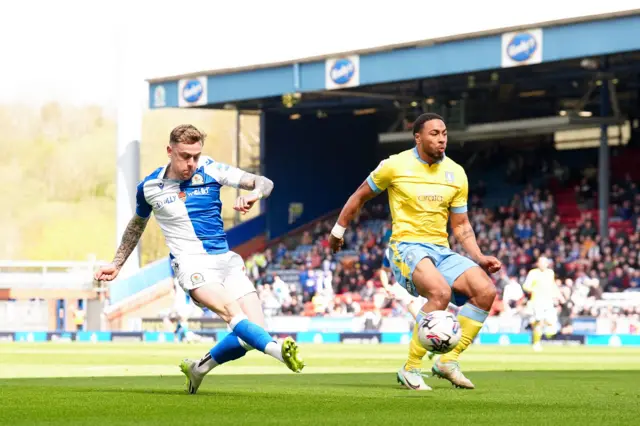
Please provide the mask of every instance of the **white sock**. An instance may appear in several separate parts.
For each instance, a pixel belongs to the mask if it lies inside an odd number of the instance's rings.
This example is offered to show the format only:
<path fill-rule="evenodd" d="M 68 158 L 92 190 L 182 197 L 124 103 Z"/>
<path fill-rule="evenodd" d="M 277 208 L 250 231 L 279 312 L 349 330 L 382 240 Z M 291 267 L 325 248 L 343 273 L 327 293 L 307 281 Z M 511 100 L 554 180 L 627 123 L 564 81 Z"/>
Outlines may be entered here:
<path fill-rule="evenodd" d="M 267 344 L 265 348 L 265 353 L 271 356 L 284 363 L 284 360 L 282 356 L 282 347 L 281 343 L 274 341 L 272 341 Z"/>
<path fill-rule="evenodd" d="M 236 326 L 237 324 L 243 320 L 248 319 L 248 318 L 246 315 L 242 314 L 238 314 L 232 318 L 228 324 L 231 330 L 233 330 Z"/>
<path fill-rule="evenodd" d="M 252 347 L 244 341 L 239 337 L 237 338 L 241 346 L 248 351 L 255 349 Z"/>
<path fill-rule="evenodd" d="M 195 372 L 204 376 L 219 364 L 214 360 L 208 351 L 197 363 L 195 368 Z"/>

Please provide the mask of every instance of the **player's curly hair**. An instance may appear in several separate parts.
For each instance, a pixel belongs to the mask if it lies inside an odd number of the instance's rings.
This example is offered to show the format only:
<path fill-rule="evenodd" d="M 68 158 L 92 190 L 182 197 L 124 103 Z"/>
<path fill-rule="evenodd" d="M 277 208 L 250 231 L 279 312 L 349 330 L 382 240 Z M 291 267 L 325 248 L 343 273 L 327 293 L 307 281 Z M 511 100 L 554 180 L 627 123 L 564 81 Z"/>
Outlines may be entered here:
<path fill-rule="evenodd" d="M 425 122 L 436 119 L 441 120 L 444 122 L 444 119 L 439 115 L 435 113 L 423 113 L 414 121 L 413 126 L 413 135 L 415 135 L 421 131 Z"/>
<path fill-rule="evenodd" d="M 194 126 L 189 124 L 183 124 L 176 127 L 171 131 L 170 136 L 170 144 L 175 144 L 179 143 L 192 144 L 199 142 L 204 145 L 205 140 L 207 135 L 203 132 L 199 130 Z"/>

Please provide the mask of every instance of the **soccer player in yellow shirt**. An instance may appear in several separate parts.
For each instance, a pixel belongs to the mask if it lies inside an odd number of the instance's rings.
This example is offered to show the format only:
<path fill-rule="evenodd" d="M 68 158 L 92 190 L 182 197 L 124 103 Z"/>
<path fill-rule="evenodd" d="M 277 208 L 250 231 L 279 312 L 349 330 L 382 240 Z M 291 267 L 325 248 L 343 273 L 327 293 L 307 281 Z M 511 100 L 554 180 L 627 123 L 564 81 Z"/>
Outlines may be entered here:
<path fill-rule="evenodd" d="M 432 367 L 433 375 L 449 380 L 456 387 L 472 389 L 475 385 L 461 372 L 458 360 L 460 355 L 472 342 L 482 327 L 496 296 L 495 286 L 487 274 L 497 272 L 502 266 L 498 259 L 483 254 L 478 246 L 473 229 L 467 214 L 468 182 L 464 169 L 445 155 L 447 140 L 447 129 L 443 119 L 438 114 L 426 113 L 419 116 L 413 124 L 415 147 L 383 160 L 379 165 L 351 196 L 343 208 L 330 236 L 330 244 L 334 252 L 341 249 L 346 228 L 364 204 L 387 189 L 392 218 L 392 234 L 389 246 L 392 254 L 390 262 L 396 281 L 414 296 L 424 296 L 427 300 L 419 314 L 410 344 L 408 360 L 398 372 L 398 381 L 411 390 L 431 390 L 424 382 L 421 372 L 422 359 L 428 351 L 420 345 L 417 334 L 418 323 L 422 315 L 435 310 L 446 310 L 449 303 L 463 304 L 458 316 L 462 330 L 460 342 L 452 351 L 437 358 Z M 453 233 L 470 258 L 454 252 L 449 248 L 447 226 L 449 218 Z"/>
<path fill-rule="evenodd" d="M 529 299 L 528 306 L 532 311 L 532 338 L 533 348 L 536 352 L 542 350 L 541 340 L 544 327 L 552 327 L 557 321 L 557 312 L 555 306 L 556 301 L 563 301 L 563 297 L 555 281 L 555 275 L 553 270 L 549 268 L 549 260 L 545 257 L 539 257 L 537 264 L 537 268 L 530 269 L 522 289 L 529 294 Z"/>

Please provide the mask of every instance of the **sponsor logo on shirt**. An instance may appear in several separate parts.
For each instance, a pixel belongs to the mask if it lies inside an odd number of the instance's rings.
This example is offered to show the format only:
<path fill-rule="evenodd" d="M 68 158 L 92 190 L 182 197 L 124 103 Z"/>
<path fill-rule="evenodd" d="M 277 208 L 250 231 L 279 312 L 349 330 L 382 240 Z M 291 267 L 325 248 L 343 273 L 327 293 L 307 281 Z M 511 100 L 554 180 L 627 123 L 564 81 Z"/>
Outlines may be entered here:
<path fill-rule="evenodd" d="M 203 187 L 194 190 L 188 193 L 188 196 L 194 196 L 203 195 L 207 195 L 209 192 L 209 187 Z"/>
<path fill-rule="evenodd" d="M 189 191 L 181 191 L 176 195 L 171 195 L 161 200 L 154 203 L 153 208 L 157 211 L 165 206 L 174 202 L 179 199 L 184 202 L 185 202 L 188 197 L 205 195 L 209 195 L 209 187 L 202 187 Z"/>
<path fill-rule="evenodd" d="M 172 195 L 160 201 L 158 201 L 153 204 L 153 209 L 158 210 L 171 203 L 175 202 L 178 198 L 176 195 Z"/>
<path fill-rule="evenodd" d="M 421 194 L 417 197 L 419 201 L 426 202 L 436 202 L 440 203 L 444 202 L 444 198 L 442 195 L 434 194 Z"/>

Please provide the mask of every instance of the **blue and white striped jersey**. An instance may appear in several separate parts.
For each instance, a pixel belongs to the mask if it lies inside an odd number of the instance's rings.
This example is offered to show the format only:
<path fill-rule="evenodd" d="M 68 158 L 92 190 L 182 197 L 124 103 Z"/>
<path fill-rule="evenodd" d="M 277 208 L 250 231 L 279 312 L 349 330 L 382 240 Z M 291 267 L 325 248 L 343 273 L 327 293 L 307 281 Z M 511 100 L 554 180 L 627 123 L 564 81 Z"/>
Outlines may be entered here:
<path fill-rule="evenodd" d="M 237 168 L 218 162 L 207 156 L 201 156 L 196 171 L 190 181 L 181 181 L 163 178 L 168 165 L 160 167 L 149 175 L 137 186 L 136 204 L 136 215 L 146 218 L 153 212 L 164 235 L 172 257 L 202 254 L 221 254 L 229 251 L 227 240 L 222 218 L 222 203 L 220 197 L 220 190 L 222 186 L 238 187 L 243 171 Z"/>

